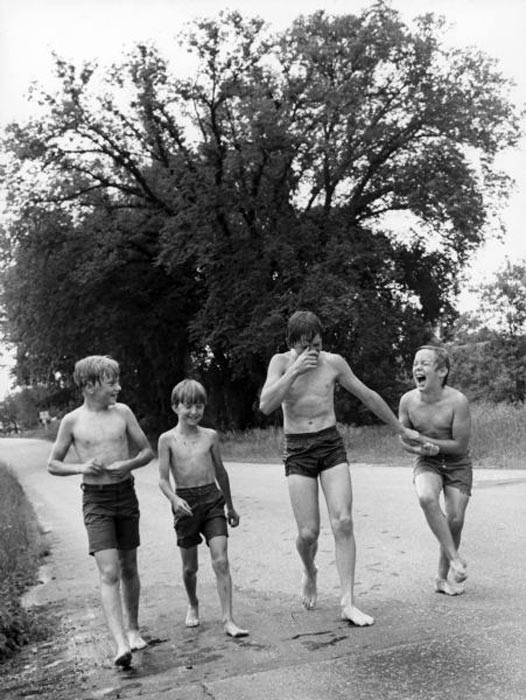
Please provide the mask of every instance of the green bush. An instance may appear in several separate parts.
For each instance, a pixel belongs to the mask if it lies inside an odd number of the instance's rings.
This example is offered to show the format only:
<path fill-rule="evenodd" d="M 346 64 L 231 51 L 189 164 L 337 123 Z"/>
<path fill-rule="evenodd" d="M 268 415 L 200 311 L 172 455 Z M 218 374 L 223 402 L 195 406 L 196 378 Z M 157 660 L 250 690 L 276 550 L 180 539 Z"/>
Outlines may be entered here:
<path fill-rule="evenodd" d="M 35 581 L 44 545 L 43 538 L 39 532 L 35 514 L 22 488 L 16 478 L 4 465 L 0 464 L 0 660 L 4 659 L 34 636 L 37 631 L 35 617 L 21 605 L 20 599 L 25 590 Z"/>

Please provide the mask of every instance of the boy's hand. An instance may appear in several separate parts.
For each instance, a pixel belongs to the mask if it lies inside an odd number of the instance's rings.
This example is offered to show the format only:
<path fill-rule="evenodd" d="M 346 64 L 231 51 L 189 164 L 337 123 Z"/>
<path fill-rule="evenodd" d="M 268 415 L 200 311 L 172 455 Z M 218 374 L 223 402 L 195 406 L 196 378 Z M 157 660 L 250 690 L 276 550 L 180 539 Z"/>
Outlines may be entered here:
<path fill-rule="evenodd" d="M 429 456 L 435 456 L 439 453 L 440 449 L 439 446 L 429 442 L 425 442 L 421 447 L 422 454 Z"/>
<path fill-rule="evenodd" d="M 418 431 L 410 428 L 404 427 L 404 431 L 401 435 L 402 440 L 406 442 L 411 445 L 419 445 L 424 442 Z"/>
<path fill-rule="evenodd" d="M 99 462 L 95 459 L 92 459 L 82 464 L 80 470 L 80 474 L 96 475 L 100 475 L 104 470 L 104 466 Z"/>
<path fill-rule="evenodd" d="M 172 506 L 174 515 L 178 517 L 188 516 L 192 516 L 193 513 L 191 508 L 185 500 L 181 498 L 175 497 L 172 502 Z"/>
<path fill-rule="evenodd" d="M 115 461 L 105 467 L 105 471 L 109 473 L 112 479 L 120 479 L 128 474 L 130 470 L 127 461 Z"/>
<path fill-rule="evenodd" d="M 231 527 L 235 527 L 239 526 L 240 518 L 238 514 L 233 507 L 232 509 L 228 509 L 227 514 L 227 521 Z"/>
<path fill-rule="evenodd" d="M 319 353 L 315 350 L 308 346 L 305 350 L 298 355 L 297 356 L 294 362 L 294 367 L 298 374 L 302 374 L 316 367 L 318 362 Z"/>

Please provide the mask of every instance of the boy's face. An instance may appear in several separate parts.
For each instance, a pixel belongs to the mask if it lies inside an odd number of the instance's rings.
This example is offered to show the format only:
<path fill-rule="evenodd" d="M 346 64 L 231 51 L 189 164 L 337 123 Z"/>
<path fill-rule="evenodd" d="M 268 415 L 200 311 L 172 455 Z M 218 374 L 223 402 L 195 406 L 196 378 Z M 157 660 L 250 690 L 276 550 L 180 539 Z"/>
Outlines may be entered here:
<path fill-rule="evenodd" d="M 114 405 L 117 401 L 118 395 L 121 389 L 118 376 L 105 375 L 100 381 L 88 384 L 87 388 L 92 398 L 102 405 Z"/>
<path fill-rule="evenodd" d="M 310 340 L 304 337 L 302 337 L 300 341 L 294 345 L 293 349 L 295 350 L 297 354 L 300 354 L 307 349 L 319 355 L 322 349 L 322 340 L 320 334 L 318 333 Z"/>
<path fill-rule="evenodd" d="M 443 385 L 443 379 L 447 372 L 445 367 L 439 368 L 436 355 L 432 350 L 424 349 L 418 351 L 415 356 L 413 364 L 413 376 L 417 389 L 421 391 Z"/>
<path fill-rule="evenodd" d="M 205 404 L 201 402 L 192 403 L 188 402 L 179 402 L 178 404 L 174 404 L 172 407 L 174 411 L 177 415 L 180 422 L 189 426 L 197 426 L 200 422 L 202 420 L 205 408 Z"/>

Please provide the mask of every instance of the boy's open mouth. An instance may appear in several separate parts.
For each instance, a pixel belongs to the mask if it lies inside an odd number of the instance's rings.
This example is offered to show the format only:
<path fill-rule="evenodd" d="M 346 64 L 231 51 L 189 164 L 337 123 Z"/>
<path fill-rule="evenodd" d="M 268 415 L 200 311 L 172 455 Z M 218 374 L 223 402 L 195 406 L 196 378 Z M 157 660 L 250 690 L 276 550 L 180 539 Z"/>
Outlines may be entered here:
<path fill-rule="evenodd" d="M 415 373 L 414 376 L 415 381 L 417 385 L 417 386 L 421 387 L 425 385 L 426 379 L 426 378 L 425 374 Z"/>

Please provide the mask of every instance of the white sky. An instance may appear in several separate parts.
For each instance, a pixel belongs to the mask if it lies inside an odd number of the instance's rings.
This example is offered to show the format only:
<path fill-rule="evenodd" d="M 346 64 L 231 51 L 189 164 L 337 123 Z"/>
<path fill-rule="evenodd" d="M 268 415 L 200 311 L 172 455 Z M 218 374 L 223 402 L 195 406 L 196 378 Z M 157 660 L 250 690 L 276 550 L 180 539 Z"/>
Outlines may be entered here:
<path fill-rule="evenodd" d="M 266 0 L 257 3 L 250 0 L 235 0 L 224 2 L 217 0 L 0 0 L 0 128 L 13 119 L 23 118 L 30 113 L 25 97 L 29 84 L 35 80 L 45 83 L 51 75 L 51 50 L 74 63 L 95 58 L 103 64 L 118 60 L 124 51 L 138 41 L 151 39 L 167 54 L 174 49 L 174 36 L 192 18 L 216 16 L 221 9 L 238 9 L 245 15 L 258 15 L 278 29 L 284 28 L 297 16 L 323 9 L 330 14 L 357 13 L 369 4 L 366 0 Z M 516 100 L 526 104 L 526 0 L 392 0 L 391 4 L 407 22 L 417 15 L 428 11 L 444 15 L 452 26 L 448 34 L 451 44 L 459 46 L 474 45 L 499 60 L 502 72 L 517 83 Z M 498 164 L 518 182 L 504 217 L 507 233 L 503 242 L 490 241 L 473 261 L 469 283 L 478 283 L 486 279 L 502 265 L 506 259 L 526 258 L 526 237 L 523 231 L 523 223 L 526 219 L 526 138 L 521 149 L 503 155 Z M 466 293 L 461 296 L 460 308 L 469 308 L 474 300 Z M 0 398 L 3 392 L 0 366 Z"/>

